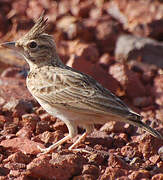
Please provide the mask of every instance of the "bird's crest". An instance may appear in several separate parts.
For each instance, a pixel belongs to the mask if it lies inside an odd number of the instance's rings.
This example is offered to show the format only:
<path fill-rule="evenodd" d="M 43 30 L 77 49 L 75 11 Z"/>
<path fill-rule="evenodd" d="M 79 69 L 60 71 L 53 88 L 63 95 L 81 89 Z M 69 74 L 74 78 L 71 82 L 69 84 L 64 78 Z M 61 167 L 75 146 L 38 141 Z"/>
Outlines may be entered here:
<path fill-rule="evenodd" d="M 25 36 L 24 38 L 33 39 L 37 38 L 38 37 L 45 32 L 47 26 L 47 22 L 48 18 L 45 19 L 44 16 L 45 16 L 44 13 L 45 12 L 43 12 L 40 17 L 36 22 L 35 24 L 31 29 Z"/>

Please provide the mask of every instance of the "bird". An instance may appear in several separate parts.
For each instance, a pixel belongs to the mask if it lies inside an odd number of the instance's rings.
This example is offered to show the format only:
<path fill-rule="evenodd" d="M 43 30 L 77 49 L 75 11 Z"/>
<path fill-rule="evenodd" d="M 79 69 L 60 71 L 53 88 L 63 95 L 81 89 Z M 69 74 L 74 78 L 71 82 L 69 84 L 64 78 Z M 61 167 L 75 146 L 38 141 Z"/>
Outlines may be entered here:
<path fill-rule="evenodd" d="M 52 36 L 45 32 L 48 24 L 43 12 L 40 17 L 33 26 L 26 34 L 16 41 L 2 43 L 1 46 L 8 48 L 13 49 L 22 54 L 28 64 L 30 69 L 26 81 L 27 87 L 29 91 L 42 107 L 45 110 L 51 115 L 60 119 L 66 124 L 69 133 L 62 139 L 53 144 L 47 148 L 39 148 L 42 154 L 50 153 L 56 148 L 74 137 L 78 135 L 77 127 L 81 127 L 85 129 L 85 132 L 67 149 L 72 150 L 77 150 L 76 146 L 80 144 L 85 138 L 89 134 L 94 130 L 94 124 L 103 124 L 112 121 L 119 121 L 133 125 L 141 128 L 154 136 L 163 140 L 163 136 L 156 130 L 142 122 L 142 116 L 130 109 L 122 100 L 105 88 L 103 86 L 90 76 L 74 69 L 64 64 L 57 53 L 55 42 Z"/>

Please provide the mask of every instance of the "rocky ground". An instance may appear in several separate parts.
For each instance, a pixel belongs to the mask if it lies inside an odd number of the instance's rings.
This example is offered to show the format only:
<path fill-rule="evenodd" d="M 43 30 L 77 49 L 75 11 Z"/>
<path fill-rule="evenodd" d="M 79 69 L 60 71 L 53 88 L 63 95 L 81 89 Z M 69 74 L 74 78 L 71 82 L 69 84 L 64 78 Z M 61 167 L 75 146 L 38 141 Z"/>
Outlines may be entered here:
<path fill-rule="evenodd" d="M 49 24 L 47 32 L 54 36 L 59 54 L 62 60 L 68 65 L 92 76 L 97 80 L 105 87 L 109 89 L 123 100 L 135 111 L 139 113 L 144 117 L 143 121 L 163 134 L 163 42 L 163 6 L 162 1 L 140 0 L 135 1 L 131 0 L 113 0 L 115 1 L 103 0 L 63 0 L 59 1 L 47 0 L 0 0 L 0 42 L 11 41 L 20 37 L 31 28 L 34 23 L 44 9 L 48 18 Z M 27 75 L 28 67 L 25 62 L 19 55 L 14 52 L 4 49 L 0 49 L 0 163 L 0 180 L 6 180 L 10 179 L 19 180 L 28 180 L 43 179 L 58 180 L 115 180 L 146 180 L 150 179 L 155 180 L 163 180 L 163 142 L 160 140 L 137 128 L 127 124 L 114 122 L 109 122 L 101 126 L 97 125 L 95 131 L 90 135 L 86 139 L 79 147 L 89 150 L 92 154 L 71 152 L 66 149 L 74 142 L 76 138 L 69 141 L 48 155 L 43 155 L 38 157 L 39 151 L 37 146 L 43 147 L 47 147 L 64 137 L 68 132 L 67 128 L 64 123 L 58 119 L 47 114 L 32 97 L 26 88 L 25 79 Z M 83 129 L 79 129 L 79 134 L 83 133 Z"/>

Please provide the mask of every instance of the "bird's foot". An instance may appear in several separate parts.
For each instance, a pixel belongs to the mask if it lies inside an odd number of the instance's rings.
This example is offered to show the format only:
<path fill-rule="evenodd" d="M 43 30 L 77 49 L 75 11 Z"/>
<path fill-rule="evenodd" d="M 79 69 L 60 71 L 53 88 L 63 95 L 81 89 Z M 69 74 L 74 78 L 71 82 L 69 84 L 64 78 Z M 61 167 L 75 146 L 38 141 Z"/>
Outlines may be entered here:
<path fill-rule="evenodd" d="M 51 152 L 54 148 L 49 148 L 51 147 L 47 148 L 42 148 L 39 146 L 36 147 L 40 150 L 41 153 L 38 154 L 38 157 L 44 154 L 47 154 Z"/>

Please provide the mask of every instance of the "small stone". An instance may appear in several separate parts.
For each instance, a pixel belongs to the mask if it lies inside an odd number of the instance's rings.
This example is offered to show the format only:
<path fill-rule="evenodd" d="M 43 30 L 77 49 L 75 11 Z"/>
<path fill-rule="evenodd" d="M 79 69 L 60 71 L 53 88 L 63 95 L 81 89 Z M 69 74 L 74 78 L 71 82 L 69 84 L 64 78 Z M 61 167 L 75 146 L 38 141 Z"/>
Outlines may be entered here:
<path fill-rule="evenodd" d="M 39 121 L 36 126 L 36 134 L 40 134 L 46 131 L 50 131 L 50 128 L 49 121 Z"/>
<path fill-rule="evenodd" d="M 21 99 L 19 100 L 13 99 L 9 101 L 3 106 L 3 110 L 6 111 L 12 111 L 13 113 L 13 117 L 19 117 L 23 115 L 24 114 L 31 112 L 33 107 L 32 103 L 28 101 Z"/>
<path fill-rule="evenodd" d="M 83 175 L 86 174 L 92 175 L 95 179 L 97 179 L 99 175 L 99 168 L 97 166 L 88 164 L 85 164 L 83 167 L 82 173 Z"/>
<path fill-rule="evenodd" d="M 11 154 L 8 158 L 3 161 L 3 162 L 7 163 L 5 162 L 14 162 L 18 163 L 27 164 L 31 161 L 30 160 L 29 156 L 25 154 L 20 151 L 18 152 L 17 152 L 13 154 Z"/>
<path fill-rule="evenodd" d="M 86 138 L 85 142 L 89 142 L 90 147 L 91 146 L 94 146 L 98 144 L 98 145 L 102 145 L 104 147 L 111 148 L 113 143 L 113 138 L 109 136 L 106 132 L 96 131 L 95 131 L 88 136 Z"/>
<path fill-rule="evenodd" d="M 64 136 L 62 132 L 58 130 L 59 131 L 51 132 L 45 131 L 45 132 L 41 134 L 40 138 L 42 142 L 47 143 L 55 143 L 63 138 L 64 138 Z"/>
<path fill-rule="evenodd" d="M 114 50 L 118 35 L 119 34 L 123 32 L 121 24 L 114 20 L 109 16 L 105 16 L 100 19 L 102 19 L 101 22 L 99 21 L 96 27 L 96 34 L 97 42 L 99 46 L 101 52 L 103 53 L 108 52 L 112 52 Z"/>
<path fill-rule="evenodd" d="M 117 133 L 127 133 L 127 134 L 132 132 L 133 131 L 133 127 L 131 125 L 127 124 L 126 124 L 123 122 L 110 121 L 110 122 L 105 123 L 100 129 L 100 131 L 104 131 L 108 133 L 114 133 L 112 132 Z"/>
<path fill-rule="evenodd" d="M 4 125 L 3 132 L 1 133 L 6 135 L 9 134 L 15 134 L 17 132 L 18 126 L 16 123 L 10 122 L 6 122 Z"/>
<path fill-rule="evenodd" d="M 132 158 L 136 156 L 140 156 L 141 158 L 141 153 L 139 153 L 138 148 L 136 143 L 135 146 L 133 146 L 127 145 L 122 147 L 121 150 L 122 155 L 128 157 L 128 158 Z"/>
<path fill-rule="evenodd" d="M 78 42 L 75 43 L 73 44 L 74 43 L 70 44 L 69 50 L 71 55 L 72 54 L 76 54 L 74 55 L 81 59 L 95 63 L 96 62 L 99 60 L 99 52 L 97 48 L 96 44 L 92 43 L 90 44 Z M 92 55 L 93 53 L 93 57 Z"/>
<path fill-rule="evenodd" d="M 131 169 L 130 165 L 121 158 L 115 155 L 111 154 L 110 155 L 108 161 L 108 165 L 114 168 L 120 168 L 128 170 Z"/>
<path fill-rule="evenodd" d="M 47 155 L 43 155 L 39 157 L 34 159 L 31 163 L 27 165 L 28 175 L 33 178 L 52 179 L 58 179 L 63 180 L 68 179 L 79 173 L 81 171 L 83 163 L 83 158 L 80 156 L 73 154 L 60 155 L 57 153 L 56 152 L 54 156 L 51 160 L 51 157 Z"/>
<path fill-rule="evenodd" d="M 34 155 L 39 153 L 41 151 L 38 148 L 39 145 L 42 148 L 46 148 L 40 143 L 38 143 L 25 138 L 21 138 L 17 137 L 16 138 L 4 140 L 1 143 L 1 145 L 6 148 L 10 148 L 8 147 L 19 150 L 20 151 L 22 151 L 22 153 L 27 154 L 34 154 Z"/>
<path fill-rule="evenodd" d="M 25 169 L 26 167 L 27 166 L 23 163 L 9 162 L 7 163 L 3 166 L 11 170 L 16 170 Z"/>
<path fill-rule="evenodd" d="M 51 117 L 48 113 L 43 113 L 45 114 L 42 114 L 39 116 L 42 122 L 43 121 L 48 121 L 52 118 Z"/>
<path fill-rule="evenodd" d="M 19 130 L 16 134 L 16 136 L 19 136 L 21 138 L 26 138 L 30 139 L 31 138 L 33 133 L 32 129 L 28 126 L 27 127 L 25 126 Z"/>
<path fill-rule="evenodd" d="M 54 131 L 60 130 L 61 131 L 64 133 L 67 133 L 68 131 L 66 124 L 62 121 L 57 119 L 58 120 L 54 123 L 53 127 Z"/>
<path fill-rule="evenodd" d="M 40 120 L 39 116 L 38 116 L 35 114 L 26 114 L 22 115 L 22 122 L 23 126 L 26 126 L 27 128 L 27 126 L 31 128 L 32 131 L 36 129 L 36 126 L 37 124 Z"/>
<path fill-rule="evenodd" d="M 119 168 L 107 167 L 105 170 L 105 171 L 102 175 L 100 179 L 101 180 L 116 179 L 122 176 L 127 176 L 127 170 L 123 169 L 124 168 Z"/>
<path fill-rule="evenodd" d="M 158 150 L 163 144 L 163 142 L 156 138 L 155 138 L 148 134 L 145 134 L 140 136 L 142 137 L 137 141 L 139 142 L 138 149 L 143 155 L 146 158 L 148 158 L 154 155 L 155 154 L 157 154 Z"/>

